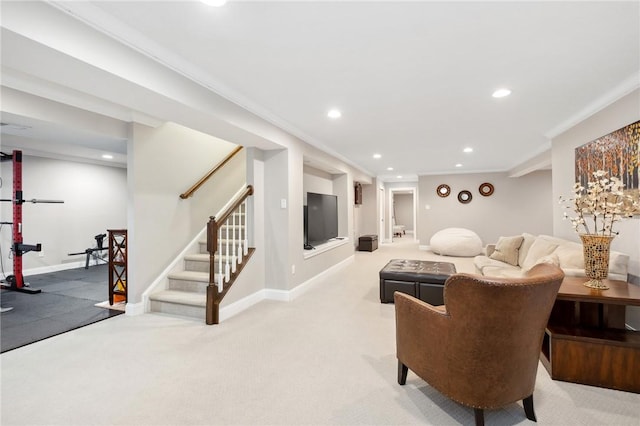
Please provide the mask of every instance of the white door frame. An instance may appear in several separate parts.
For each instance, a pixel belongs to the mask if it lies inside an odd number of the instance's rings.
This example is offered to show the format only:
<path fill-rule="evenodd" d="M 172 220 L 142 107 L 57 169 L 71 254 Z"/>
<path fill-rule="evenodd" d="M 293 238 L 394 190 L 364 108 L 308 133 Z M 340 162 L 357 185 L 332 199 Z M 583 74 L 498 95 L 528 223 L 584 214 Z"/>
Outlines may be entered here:
<path fill-rule="evenodd" d="M 417 240 L 418 229 L 417 228 L 417 188 L 413 187 L 397 187 L 393 188 L 389 188 L 388 206 L 390 213 L 393 206 L 394 200 L 394 196 L 396 192 L 410 192 L 413 197 L 413 239 Z M 393 221 L 389 219 L 387 228 L 392 241 L 393 235 Z"/>
<path fill-rule="evenodd" d="M 384 227 L 385 221 L 385 190 L 383 186 L 381 186 L 378 191 L 379 197 L 379 209 L 378 207 L 379 215 L 379 233 L 380 231 L 379 241 L 380 243 L 385 242 L 385 225 Z"/>

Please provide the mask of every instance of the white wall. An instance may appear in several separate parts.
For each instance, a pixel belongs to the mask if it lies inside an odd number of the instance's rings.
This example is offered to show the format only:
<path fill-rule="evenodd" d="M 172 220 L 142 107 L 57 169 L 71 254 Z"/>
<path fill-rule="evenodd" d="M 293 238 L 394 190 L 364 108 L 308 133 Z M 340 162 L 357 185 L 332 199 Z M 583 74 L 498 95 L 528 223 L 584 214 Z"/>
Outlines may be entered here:
<path fill-rule="evenodd" d="M 221 307 L 227 306 L 243 298 L 259 292 L 265 288 L 265 276 L 266 272 L 265 253 L 268 251 L 265 244 L 265 224 L 264 211 L 265 193 L 264 170 L 264 159 L 261 151 L 250 147 L 246 152 L 247 162 L 247 183 L 253 186 L 254 194 L 247 199 L 248 213 L 247 218 L 253 221 L 250 228 L 249 246 L 256 249 L 250 260 L 246 265 L 221 303 Z"/>
<path fill-rule="evenodd" d="M 554 202 L 551 189 L 551 171 L 538 171 L 516 178 L 509 178 L 506 173 L 465 174 L 451 175 L 428 175 L 419 177 L 418 235 L 421 245 L 428 245 L 434 233 L 444 228 L 457 227 L 470 229 L 479 235 L 484 245 L 496 242 L 500 236 L 516 235 L 525 232 L 533 234 L 551 234 L 553 229 L 552 209 Z M 493 195 L 486 197 L 479 194 L 478 187 L 485 182 L 493 184 L 495 189 Z M 469 190 L 472 194 L 472 201 L 467 204 L 460 203 L 456 197 L 461 190 Z M 436 188 L 441 184 L 448 184 L 452 193 L 447 197 L 439 197 L 436 193 Z"/>
<path fill-rule="evenodd" d="M 166 123 L 155 129 L 138 124 L 133 125 L 128 157 L 129 170 L 128 193 L 128 236 L 129 240 L 128 265 L 129 302 L 135 303 L 140 302 L 142 293 L 205 226 L 210 216 L 215 215 L 225 204 L 246 182 L 246 162 L 244 149 L 209 180 L 190 198 L 184 200 L 178 197 L 196 182 L 235 148 L 233 144 L 172 123 Z"/>
<path fill-rule="evenodd" d="M 552 139 L 553 193 L 554 198 L 571 195 L 573 183 L 575 182 L 575 148 L 586 143 L 619 129 L 640 119 L 640 90 L 636 90 L 563 133 Z M 630 281 L 636 284 L 640 284 L 640 216 L 619 223 L 615 228 L 621 233 L 613 240 L 612 249 L 628 254 L 630 258 L 629 269 Z M 579 238 L 568 221 L 562 220 L 563 212 L 561 205 L 556 205 L 553 211 L 553 223 L 554 235 L 579 242 Z M 640 308 L 634 307 L 627 307 L 627 323 L 636 329 L 640 329 Z"/>
<path fill-rule="evenodd" d="M 333 191 L 333 178 L 331 174 L 308 166 L 304 166 L 303 171 L 304 171 L 303 182 L 303 201 L 306 206 L 306 196 L 308 192 L 323 194 L 335 195 Z"/>
<path fill-rule="evenodd" d="M 553 195 L 555 200 L 562 196 L 570 196 L 575 179 L 575 170 L 574 166 L 575 154 L 575 148 L 634 122 L 640 119 L 640 89 L 633 92 L 563 133 L 552 140 L 553 184 Z M 626 253 L 630 255 L 630 273 L 640 277 L 640 217 L 636 217 L 619 223 L 616 227 L 621 233 L 613 240 L 612 249 Z M 557 204 L 554 209 L 553 220 L 554 234 L 560 237 L 578 241 L 578 237 L 568 221 L 563 220 L 563 207 Z"/>
<path fill-rule="evenodd" d="M 29 252 L 23 255 L 23 274 L 27 275 L 59 269 L 60 264 L 69 263 L 84 264 L 86 256 L 68 256 L 68 253 L 81 252 L 96 245 L 95 235 L 105 233 L 109 229 L 126 228 L 127 208 L 127 169 L 29 156 L 23 155 L 22 168 L 23 184 L 23 199 L 29 200 L 34 199 L 64 200 L 63 204 L 26 203 L 22 204 L 23 218 L 23 242 L 28 245 L 42 244 L 42 252 Z M 3 225 L 1 235 L 2 261 L 5 273 L 9 275 L 13 268 L 13 263 L 9 258 L 12 241 L 11 227 Z M 13 199 L 13 167 L 11 161 L 1 163 L 2 184 L 1 199 Z M 12 222 L 12 202 L 2 202 L 2 221 Z"/>
<path fill-rule="evenodd" d="M 414 209 L 413 194 L 394 194 L 393 198 L 394 202 L 394 206 L 395 220 L 396 225 L 405 225 L 405 231 L 413 231 Z"/>
<path fill-rule="evenodd" d="M 372 184 L 366 184 L 362 185 L 363 190 L 362 199 L 362 204 L 354 207 L 358 211 L 358 215 L 361 219 L 357 237 L 364 235 L 379 235 L 379 222 L 378 195 L 377 182 L 375 179 Z"/>
<path fill-rule="evenodd" d="M 264 154 L 265 162 L 265 203 L 264 207 L 265 245 L 265 260 L 266 266 L 265 287 L 274 289 L 289 290 L 289 236 L 291 229 L 289 222 L 289 212 L 296 210 L 300 218 L 300 227 L 302 228 L 303 209 L 301 204 L 296 208 L 294 200 L 290 199 L 288 191 L 288 150 L 270 151 Z M 289 200 L 287 209 L 282 209 L 279 204 L 281 199 Z M 302 235 L 297 246 L 301 249 L 304 245 Z"/>

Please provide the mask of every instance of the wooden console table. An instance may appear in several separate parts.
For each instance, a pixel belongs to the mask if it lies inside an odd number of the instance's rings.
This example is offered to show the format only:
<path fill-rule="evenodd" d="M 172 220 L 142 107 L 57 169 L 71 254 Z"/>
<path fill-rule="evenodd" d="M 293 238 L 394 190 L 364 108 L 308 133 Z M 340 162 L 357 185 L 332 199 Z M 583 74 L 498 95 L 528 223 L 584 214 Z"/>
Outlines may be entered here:
<path fill-rule="evenodd" d="M 623 281 L 605 280 L 610 289 L 606 290 L 596 290 L 582 285 L 588 278 L 580 277 L 565 277 L 558 293 L 545 333 L 540 359 L 553 379 L 633 392 L 640 393 L 640 331 L 625 330 L 625 315 L 626 307 L 631 305 L 640 306 L 640 287 Z"/>

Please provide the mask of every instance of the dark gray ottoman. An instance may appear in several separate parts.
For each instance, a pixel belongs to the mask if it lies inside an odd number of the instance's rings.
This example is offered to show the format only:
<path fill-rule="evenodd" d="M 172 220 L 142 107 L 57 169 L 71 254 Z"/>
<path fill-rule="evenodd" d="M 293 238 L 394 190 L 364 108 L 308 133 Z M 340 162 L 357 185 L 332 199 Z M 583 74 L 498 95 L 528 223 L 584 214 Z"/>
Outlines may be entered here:
<path fill-rule="evenodd" d="M 367 251 L 372 252 L 378 248 L 378 235 L 364 235 L 359 238 L 359 242 L 358 251 Z"/>
<path fill-rule="evenodd" d="M 452 263 L 415 260 L 397 259 L 392 259 L 380 272 L 380 297 L 381 303 L 388 303 L 393 302 L 393 293 L 397 291 L 411 295 L 433 305 L 440 305 L 444 304 L 443 295 L 443 287 L 446 280 L 450 275 L 456 273 L 455 265 Z"/>

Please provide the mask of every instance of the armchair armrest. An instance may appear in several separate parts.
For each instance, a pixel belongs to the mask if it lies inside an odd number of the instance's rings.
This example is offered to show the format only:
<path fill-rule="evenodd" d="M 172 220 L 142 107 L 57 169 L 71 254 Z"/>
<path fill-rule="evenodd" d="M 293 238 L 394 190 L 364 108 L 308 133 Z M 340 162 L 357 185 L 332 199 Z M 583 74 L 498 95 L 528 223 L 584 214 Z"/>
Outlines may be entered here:
<path fill-rule="evenodd" d="M 446 362 L 447 352 L 446 348 L 448 340 L 451 318 L 445 306 L 434 306 L 413 297 L 397 291 L 394 295 L 396 314 L 396 339 L 397 357 L 400 363 L 404 364 L 421 377 L 438 379 L 438 371 L 444 371 L 440 367 Z"/>

